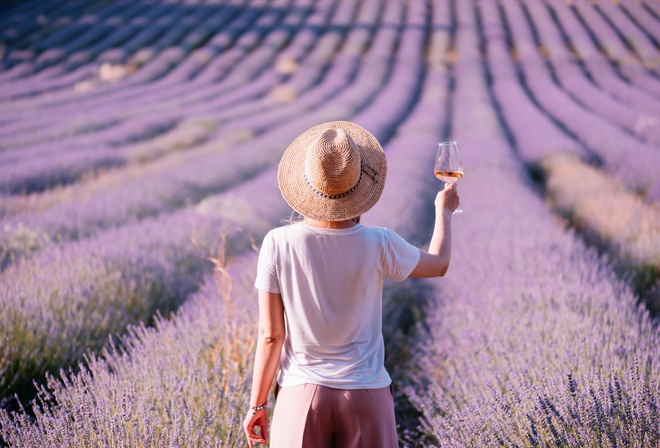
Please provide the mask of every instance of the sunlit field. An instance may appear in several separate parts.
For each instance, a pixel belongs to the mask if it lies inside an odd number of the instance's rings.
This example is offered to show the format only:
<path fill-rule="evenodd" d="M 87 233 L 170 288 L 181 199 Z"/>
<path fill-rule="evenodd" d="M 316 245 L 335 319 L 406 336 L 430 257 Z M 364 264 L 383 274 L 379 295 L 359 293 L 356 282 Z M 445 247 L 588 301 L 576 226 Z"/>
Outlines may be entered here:
<path fill-rule="evenodd" d="M 452 264 L 445 278 L 386 284 L 383 319 L 387 366 L 393 377 L 401 447 L 660 447 L 660 27 L 660 0 L 0 0 L 0 447 L 247 447 L 241 425 L 248 404 L 258 305 L 253 284 L 258 248 L 266 232 L 295 218 L 277 189 L 277 163 L 288 144 L 307 128 L 326 121 L 351 120 L 369 129 L 382 143 L 388 159 L 388 180 L 379 203 L 361 219 L 364 224 L 389 227 L 423 249 L 431 236 L 434 194 L 443 186 L 432 174 L 437 141 L 458 140 L 466 175 L 457 184 L 464 213 L 453 216 Z"/>

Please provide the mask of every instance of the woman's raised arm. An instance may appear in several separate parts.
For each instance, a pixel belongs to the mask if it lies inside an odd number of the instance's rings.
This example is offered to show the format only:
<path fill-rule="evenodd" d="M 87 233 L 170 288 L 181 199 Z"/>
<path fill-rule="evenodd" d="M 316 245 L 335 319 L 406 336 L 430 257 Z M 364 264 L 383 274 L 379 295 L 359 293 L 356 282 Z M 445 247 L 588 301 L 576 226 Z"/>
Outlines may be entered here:
<path fill-rule="evenodd" d="M 451 220 L 453 211 L 458 207 L 460 201 L 456 189 L 456 184 L 450 184 L 436 194 L 435 205 L 435 209 L 436 213 L 433 234 L 429 246 L 428 252 L 420 250 L 420 259 L 417 265 L 409 276 L 411 278 L 426 278 L 442 276 L 448 271 L 451 255 Z"/>

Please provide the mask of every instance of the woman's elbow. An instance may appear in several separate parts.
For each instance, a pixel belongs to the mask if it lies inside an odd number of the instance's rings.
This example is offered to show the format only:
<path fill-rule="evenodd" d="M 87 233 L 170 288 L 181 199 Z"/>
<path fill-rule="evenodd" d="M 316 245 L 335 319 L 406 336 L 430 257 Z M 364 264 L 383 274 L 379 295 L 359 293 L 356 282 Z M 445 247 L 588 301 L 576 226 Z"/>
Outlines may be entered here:
<path fill-rule="evenodd" d="M 449 262 L 446 260 L 442 259 L 440 260 L 436 260 L 436 262 L 433 268 L 433 277 L 443 277 L 447 272 L 449 268 Z"/>
<path fill-rule="evenodd" d="M 420 260 L 420 261 L 409 277 L 414 278 L 425 278 L 442 277 L 447 273 L 449 266 L 449 261 L 445 257 L 437 256 L 439 255 L 424 254 Z"/>
<path fill-rule="evenodd" d="M 449 269 L 449 263 L 441 262 L 435 263 L 421 263 L 417 265 L 409 275 L 410 278 L 426 278 L 441 277 L 445 275 Z"/>
<path fill-rule="evenodd" d="M 262 342 L 267 345 L 272 345 L 279 344 L 283 343 L 285 335 L 283 331 L 280 331 L 272 329 L 260 328 L 259 333 L 259 337 Z"/>

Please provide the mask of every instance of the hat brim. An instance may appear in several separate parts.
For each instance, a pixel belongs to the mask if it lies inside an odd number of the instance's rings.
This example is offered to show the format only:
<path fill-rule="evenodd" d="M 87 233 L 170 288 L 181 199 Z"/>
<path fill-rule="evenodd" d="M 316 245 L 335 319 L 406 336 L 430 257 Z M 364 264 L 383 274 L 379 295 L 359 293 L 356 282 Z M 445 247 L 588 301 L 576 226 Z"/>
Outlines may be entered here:
<path fill-rule="evenodd" d="M 381 196 L 385 183 L 387 171 L 386 157 L 382 147 L 375 136 L 357 124 L 346 121 L 333 121 L 314 126 L 298 136 L 287 148 L 283 155 L 278 168 L 278 182 L 281 193 L 288 204 L 299 214 L 312 219 L 331 222 L 352 219 L 361 215 L 373 207 Z M 370 167 L 375 171 L 375 176 L 363 172 L 361 181 L 355 191 L 344 197 L 334 199 L 322 197 L 313 191 L 304 180 L 305 157 L 308 149 L 326 129 L 342 128 L 351 136 L 359 152 L 362 164 Z"/>

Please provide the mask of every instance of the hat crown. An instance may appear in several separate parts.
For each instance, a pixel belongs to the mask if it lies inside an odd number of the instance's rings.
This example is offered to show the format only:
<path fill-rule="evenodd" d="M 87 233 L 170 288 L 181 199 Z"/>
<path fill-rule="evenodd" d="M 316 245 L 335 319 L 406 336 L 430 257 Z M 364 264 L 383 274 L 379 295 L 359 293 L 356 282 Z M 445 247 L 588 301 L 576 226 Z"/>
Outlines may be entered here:
<path fill-rule="evenodd" d="M 370 209 L 378 200 L 382 193 L 387 173 L 387 165 L 384 151 L 376 137 L 358 124 L 346 121 L 334 121 L 315 125 L 296 137 L 286 149 L 278 167 L 278 185 L 285 200 L 300 215 L 322 221 L 339 221 L 351 219 L 361 215 Z"/>
<path fill-rule="evenodd" d="M 311 186 L 321 193 L 331 196 L 339 195 L 353 189 L 360 179 L 361 163 L 360 155 L 353 140 L 343 128 L 331 128 L 324 131 L 319 137 L 308 149 L 306 153 L 304 171 L 307 179 Z"/>

